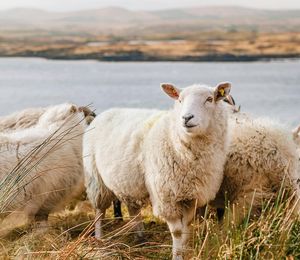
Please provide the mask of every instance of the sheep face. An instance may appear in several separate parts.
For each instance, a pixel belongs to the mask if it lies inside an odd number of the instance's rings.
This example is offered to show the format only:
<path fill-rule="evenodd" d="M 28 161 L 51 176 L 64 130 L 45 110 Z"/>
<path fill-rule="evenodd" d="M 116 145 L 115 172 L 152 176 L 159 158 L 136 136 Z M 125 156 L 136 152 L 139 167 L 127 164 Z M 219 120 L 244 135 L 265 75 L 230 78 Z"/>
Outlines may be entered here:
<path fill-rule="evenodd" d="M 170 84 L 162 84 L 163 89 L 171 98 L 175 99 L 174 113 L 176 117 L 176 123 L 179 129 L 179 131 L 185 134 L 194 136 L 201 135 L 205 134 L 208 129 L 215 112 L 218 107 L 220 106 L 219 101 L 223 100 L 225 97 L 232 102 L 232 100 L 229 94 L 231 85 L 228 83 L 220 83 L 216 88 L 212 88 L 207 86 L 199 85 L 194 85 L 187 87 L 183 89 L 179 89 L 174 86 Z"/>
<path fill-rule="evenodd" d="M 295 130 L 294 128 L 293 134 L 294 140 L 299 147 L 300 145 L 300 126 L 298 126 Z"/>
<path fill-rule="evenodd" d="M 54 124 L 52 123 L 58 124 L 58 122 L 62 123 L 63 122 L 69 118 L 73 116 L 79 112 L 82 114 L 82 120 L 84 116 L 84 112 L 81 110 L 75 105 L 66 103 L 67 104 L 63 104 L 51 107 L 52 108 L 47 109 L 45 113 L 40 117 L 39 121 L 39 125 L 50 126 L 48 125 Z"/>

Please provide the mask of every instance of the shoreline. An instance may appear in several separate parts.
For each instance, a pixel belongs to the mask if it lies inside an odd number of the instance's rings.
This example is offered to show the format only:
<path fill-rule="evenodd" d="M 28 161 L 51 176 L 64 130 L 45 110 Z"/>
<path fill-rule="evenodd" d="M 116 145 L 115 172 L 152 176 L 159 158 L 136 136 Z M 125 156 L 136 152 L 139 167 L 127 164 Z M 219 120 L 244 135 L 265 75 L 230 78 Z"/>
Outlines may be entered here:
<path fill-rule="evenodd" d="M 72 61 L 81 60 L 92 60 L 108 62 L 248 62 L 282 60 L 292 60 L 300 58 L 300 54 L 288 54 L 254 55 L 238 55 L 227 53 L 229 54 L 209 54 L 198 56 L 165 57 L 163 56 L 154 56 L 146 55 L 142 53 L 129 53 L 118 55 L 114 55 L 90 54 L 70 55 L 66 54 L 62 54 L 54 53 L 56 54 L 42 53 L 30 53 L 11 54 L 0 54 L 0 58 L 42 58 L 50 60 L 68 60 Z"/>

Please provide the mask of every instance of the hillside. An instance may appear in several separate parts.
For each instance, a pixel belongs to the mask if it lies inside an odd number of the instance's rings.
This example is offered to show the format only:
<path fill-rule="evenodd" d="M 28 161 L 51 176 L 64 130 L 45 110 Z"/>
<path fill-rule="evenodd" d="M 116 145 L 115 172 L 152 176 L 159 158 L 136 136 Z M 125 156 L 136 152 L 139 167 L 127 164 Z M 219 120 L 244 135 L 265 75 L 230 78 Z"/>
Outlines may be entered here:
<path fill-rule="evenodd" d="M 280 11 L 262 10 L 238 7 L 221 7 L 206 7 L 174 9 L 151 11 L 135 11 L 114 7 L 73 12 L 49 12 L 41 10 L 19 8 L 0 12 L 0 56 L 33 56 L 50 58 L 73 59 L 82 59 L 89 58 L 103 60 L 206 60 L 255 60 L 263 58 L 287 58 L 300 56 L 299 42 L 300 34 L 300 10 L 288 10 Z"/>
<path fill-rule="evenodd" d="M 12 28 L 17 27 L 21 25 L 29 29 L 34 29 L 67 31 L 71 28 L 80 31 L 88 28 L 100 31 L 107 31 L 116 28 L 136 29 L 141 28 L 146 31 L 155 28 L 158 32 L 166 30 L 166 28 L 181 27 L 193 29 L 196 25 L 200 29 L 222 29 L 234 26 L 241 28 L 258 29 L 265 31 L 273 31 L 300 30 L 300 10 L 290 10 L 281 11 L 261 10 L 238 7 L 202 7 L 196 8 L 176 9 L 153 11 L 132 11 L 121 8 L 113 7 L 98 9 L 62 13 L 48 12 L 36 9 L 25 9 L 19 8 L 0 12 L 0 20 L 1 26 L 5 31 L 5 27 Z"/>

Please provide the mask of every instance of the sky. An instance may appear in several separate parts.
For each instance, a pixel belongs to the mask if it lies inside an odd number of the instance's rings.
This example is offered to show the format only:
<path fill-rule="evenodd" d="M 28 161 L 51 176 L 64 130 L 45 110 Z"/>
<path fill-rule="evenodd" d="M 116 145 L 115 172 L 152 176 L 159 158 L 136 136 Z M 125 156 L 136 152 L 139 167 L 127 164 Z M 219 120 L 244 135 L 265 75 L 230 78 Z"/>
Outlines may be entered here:
<path fill-rule="evenodd" d="M 76 10 L 100 8 L 110 6 L 116 6 L 134 10 L 151 10 L 172 8 L 181 7 L 206 6 L 215 5 L 234 5 L 264 9 L 300 9 L 300 0 L 183 0 L 113 0 L 0 0 L 0 10 L 2 10 L 19 7 L 37 8 L 52 11 L 72 11 Z"/>

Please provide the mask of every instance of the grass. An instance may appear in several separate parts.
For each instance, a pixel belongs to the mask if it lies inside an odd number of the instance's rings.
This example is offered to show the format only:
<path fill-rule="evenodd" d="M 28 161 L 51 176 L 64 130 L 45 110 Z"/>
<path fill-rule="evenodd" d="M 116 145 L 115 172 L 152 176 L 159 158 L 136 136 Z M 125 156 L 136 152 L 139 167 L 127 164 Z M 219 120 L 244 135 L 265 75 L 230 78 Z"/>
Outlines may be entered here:
<path fill-rule="evenodd" d="M 34 224 L 21 227 L 17 229 L 4 239 L 0 239 L 0 259 L 142 259 L 169 259 L 171 255 L 171 236 L 165 223 L 152 215 L 150 206 L 142 211 L 145 227 L 145 235 L 147 243 L 140 245 L 135 241 L 133 232 L 134 220 L 129 218 L 127 210 L 123 207 L 124 221 L 114 219 L 111 208 L 107 214 L 104 227 L 105 235 L 101 242 L 92 237 L 94 222 L 94 211 L 88 202 L 80 200 L 74 208 L 67 208 L 60 212 L 50 215 L 48 227 L 39 227 Z M 231 220 L 232 213 L 228 207 L 225 211 L 224 222 L 219 222 L 214 209 L 207 207 L 204 216 L 200 218 L 195 218 L 192 224 L 192 234 L 188 253 L 191 258 L 198 259 L 300 259 L 300 222 L 292 217 L 292 201 L 283 190 L 278 196 L 274 202 L 269 201 L 264 203 L 260 216 L 250 219 L 250 214 L 246 214 L 246 218 L 242 224 L 237 227 Z M 26 176 L 31 169 L 25 167 L 32 156 L 34 150 L 24 157 L 24 165 L 14 169 L 14 173 L 0 183 L 0 209 L 4 209 L 8 202 L 17 195 L 16 188 L 22 178 L 15 176 Z M 55 138 L 57 146 L 69 132 L 67 131 Z M 39 148 L 48 147 L 48 139 Z M 54 135 L 49 139 L 53 140 Z"/>
<path fill-rule="evenodd" d="M 125 221 L 114 220 L 112 211 L 108 212 L 104 227 L 105 235 L 104 240 L 98 241 L 92 236 L 93 230 L 94 212 L 87 202 L 82 202 L 72 210 L 67 209 L 62 212 L 51 215 L 49 220 L 50 226 L 43 230 L 29 226 L 17 230 L 5 240 L 1 240 L 0 245 L 3 249 L 0 255 L 0 259 L 9 259 L 17 257 L 29 259 L 159 259 L 169 259 L 171 255 L 171 237 L 165 223 L 152 216 L 150 206 L 142 211 L 145 225 L 145 235 L 148 242 L 142 245 L 137 245 L 132 232 L 133 220 L 129 218 L 125 208 L 122 209 L 125 214 Z M 193 229 L 189 254 L 196 259 L 300 259 L 300 223 L 292 218 L 290 206 L 290 200 L 281 200 L 275 204 L 266 203 L 261 215 L 255 219 L 246 219 L 243 224 L 236 226 L 225 217 L 229 221 L 218 222 L 214 209 L 207 209 L 205 215 L 202 219 L 195 219 L 192 225 Z M 228 208 L 224 214 L 230 215 Z"/>
<path fill-rule="evenodd" d="M 299 56 L 300 52 L 300 36 L 299 32 L 282 32 L 274 33 L 245 31 L 244 30 L 231 32 L 225 31 L 216 31 L 192 32 L 191 35 L 177 35 L 165 33 L 160 36 L 152 35 L 138 39 L 138 41 L 131 42 L 136 38 L 121 38 L 115 41 L 112 37 L 105 38 L 103 43 L 103 35 L 94 35 L 93 37 L 79 36 L 72 37 L 69 41 L 63 42 L 59 39 L 53 39 L 49 36 L 42 37 L 30 36 L 25 42 L 24 37 L 17 37 L 17 34 L 12 38 L 0 32 L 0 38 L 2 38 L 0 45 L 0 54 L 3 56 L 33 56 L 50 58 L 54 57 L 80 59 L 100 59 L 104 60 L 108 57 L 116 58 L 120 57 L 134 60 L 141 56 L 157 60 L 184 60 L 188 58 L 194 58 L 201 57 L 207 55 L 225 55 L 230 54 L 238 56 L 271 56 L 286 55 Z M 172 42 L 172 40 L 175 36 L 183 41 Z M 102 43 L 98 45 L 89 45 L 88 42 L 98 42 Z"/>

